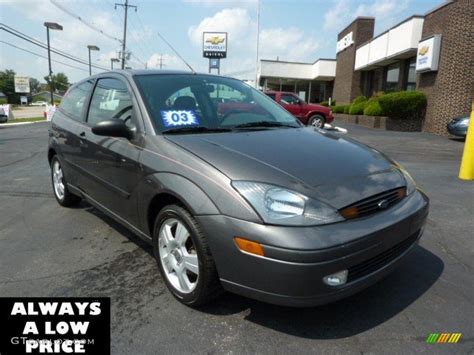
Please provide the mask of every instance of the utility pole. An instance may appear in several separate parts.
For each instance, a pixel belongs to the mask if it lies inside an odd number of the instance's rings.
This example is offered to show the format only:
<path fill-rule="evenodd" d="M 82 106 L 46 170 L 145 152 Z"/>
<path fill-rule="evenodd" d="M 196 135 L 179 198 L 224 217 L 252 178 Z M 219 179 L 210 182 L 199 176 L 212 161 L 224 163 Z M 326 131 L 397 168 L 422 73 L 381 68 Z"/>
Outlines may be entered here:
<path fill-rule="evenodd" d="M 137 9 L 137 6 L 128 4 L 128 0 L 125 0 L 124 4 L 115 3 L 115 9 L 119 6 L 124 7 L 124 28 L 122 44 L 122 58 L 121 68 L 125 70 L 125 65 L 126 57 L 125 53 L 126 49 L 126 40 L 127 26 L 128 8 L 134 8 L 136 13 Z"/>
<path fill-rule="evenodd" d="M 160 70 L 161 70 L 164 64 L 163 63 L 163 55 L 160 55 L 159 66 Z"/>
<path fill-rule="evenodd" d="M 259 49 L 260 21 L 260 0 L 257 0 L 257 25 L 256 44 L 256 64 L 255 83 L 255 87 L 258 91 L 259 82 L 258 84 L 259 75 L 258 77 L 259 59 Z"/>

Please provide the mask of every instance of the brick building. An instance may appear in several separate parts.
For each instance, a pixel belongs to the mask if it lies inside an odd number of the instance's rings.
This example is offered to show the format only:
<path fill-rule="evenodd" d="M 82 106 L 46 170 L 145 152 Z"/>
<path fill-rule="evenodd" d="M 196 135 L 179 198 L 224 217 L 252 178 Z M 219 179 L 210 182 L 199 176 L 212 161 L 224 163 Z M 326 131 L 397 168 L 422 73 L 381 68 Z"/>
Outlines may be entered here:
<path fill-rule="evenodd" d="M 285 90 L 298 92 L 303 99 L 314 102 L 325 100 L 330 96 L 339 103 L 349 103 L 356 97 L 361 95 L 370 96 L 378 92 L 388 92 L 404 90 L 419 90 L 426 94 L 428 101 L 427 109 L 422 129 L 428 132 L 443 135 L 447 134 L 446 123 L 453 117 L 469 113 L 474 95 L 474 0 L 455 0 L 447 2 L 423 15 L 414 15 L 374 37 L 374 27 L 376 19 L 369 17 L 359 17 L 355 19 L 340 32 L 337 39 L 337 51 L 334 77 L 331 70 L 326 70 L 321 77 L 324 83 L 324 95 L 320 94 L 321 84 L 300 87 L 302 82 L 315 80 L 311 76 L 314 72 L 302 70 L 312 64 L 271 61 L 261 61 L 260 70 L 260 83 L 264 88 L 279 89 L 270 83 L 280 83 L 279 87 Z M 282 82 L 295 82 L 294 87 L 281 85 Z M 319 94 L 313 94 L 314 87 L 319 88 Z M 299 73 L 297 78 L 293 78 L 295 73 Z"/>

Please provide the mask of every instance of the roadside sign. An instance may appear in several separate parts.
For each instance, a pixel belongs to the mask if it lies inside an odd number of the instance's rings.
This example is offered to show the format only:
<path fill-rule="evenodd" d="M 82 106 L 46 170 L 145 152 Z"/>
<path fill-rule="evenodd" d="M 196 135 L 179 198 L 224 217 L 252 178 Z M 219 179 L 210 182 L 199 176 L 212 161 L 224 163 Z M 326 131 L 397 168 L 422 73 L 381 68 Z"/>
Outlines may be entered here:
<path fill-rule="evenodd" d="M 226 58 L 227 50 L 227 32 L 203 32 L 203 57 L 210 58 Z"/>
<path fill-rule="evenodd" d="M 210 60 L 210 68 L 213 69 L 220 69 L 220 59 L 218 58 L 213 58 L 211 59 Z"/>
<path fill-rule="evenodd" d="M 30 90 L 29 77 L 23 76 L 15 76 L 14 78 L 15 88 L 15 92 L 18 93 L 30 93 Z"/>
<path fill-rule="evenodd" d="M 20 96 L 20 102 L 22 105 L 26 105 L 28 104 L 28 100 L 27 96 Z"/>

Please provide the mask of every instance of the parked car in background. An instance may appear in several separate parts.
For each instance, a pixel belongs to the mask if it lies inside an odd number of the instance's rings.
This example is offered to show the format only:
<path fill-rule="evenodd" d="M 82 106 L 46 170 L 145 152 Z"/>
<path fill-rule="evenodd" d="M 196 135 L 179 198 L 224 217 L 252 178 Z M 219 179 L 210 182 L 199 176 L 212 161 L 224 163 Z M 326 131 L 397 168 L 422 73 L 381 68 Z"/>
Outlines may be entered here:
<path fill-rule="evenodd" d="M 1 106 L 0 108 L 0 123 L 6 123 L 8 120 L 8 114 L 7 116 L 3 108 Z"/>
<path fill-rule="evenodd" d="M 305 128 L 296 118 L 262 93 L 234 78 L 185 72 L 142 70 L 102 73 L 84 80 L 71 87 L 53 117 L 49 133 L 48 157 L 54 196 L 61 206 L 71 206 L 84 199 L 150 243 L 165 284 L 173 295 L 182 303 L 195 306 L 211 301 L 226 290 L 267 302 L 295 306 L 307 306 L 331 302 L 358 292 L 384 277 L 403 261 L 421 237 L 428 213 L 429 200 L 402 167 L 374 149 L 322 130 Z M 232 97 L 232 102 L 216 102 L 223 92 Z"/>
<path fill-rule="evenodd" d="M 321 128 L 323 128 L 325 123 L 331 123 L 334 119 L 332 111 L 330 108 L 320 105 L 307 103 L 296 95 L 296 93 L 275 91 L 266 91 L 265 94 L 270 97 L 299 119 L 303 124 Z"/>
<path fill-rule="evenodd" d="M 459 117 L 457 117 L 451 120 L 447 125 L 447 129 L 449 133 L 455 136 L 462 137 L 466 137 L 469 124 L 469 114 L 467 114 Z"/>
<path fill-rule="evenodd" d="M 45 101 L 34 101 L 36 102 L 32 102 L 31 105 L 32 106 L 46 106 L 47 104 L 47 102 Z"/>

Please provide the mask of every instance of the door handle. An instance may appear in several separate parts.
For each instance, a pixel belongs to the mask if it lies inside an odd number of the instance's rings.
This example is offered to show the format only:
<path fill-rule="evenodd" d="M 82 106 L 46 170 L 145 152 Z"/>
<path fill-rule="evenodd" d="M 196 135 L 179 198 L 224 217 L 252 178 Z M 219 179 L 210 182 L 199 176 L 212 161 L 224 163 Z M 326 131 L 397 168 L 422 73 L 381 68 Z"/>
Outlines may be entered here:
<path fill-rule="evenodd" d="M 82 132 L 78 135 L 81 137 L 85 137 L 86 136 L 85 132 Z"/>

